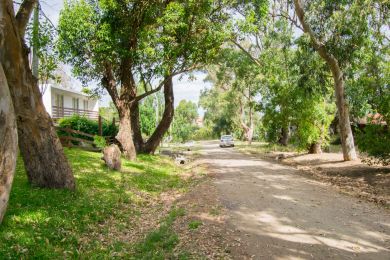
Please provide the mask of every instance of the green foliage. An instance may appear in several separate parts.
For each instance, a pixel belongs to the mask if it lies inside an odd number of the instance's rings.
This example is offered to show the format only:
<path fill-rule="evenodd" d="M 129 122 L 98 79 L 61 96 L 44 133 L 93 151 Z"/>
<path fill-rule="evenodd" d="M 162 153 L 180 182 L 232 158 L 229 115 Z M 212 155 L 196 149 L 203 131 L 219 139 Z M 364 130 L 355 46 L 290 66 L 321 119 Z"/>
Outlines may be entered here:
<path fill-rule="evenodd" d="M 128 259 L 132 257 L 135 245 L 119 239 L 115 236 L 126 236 L 138 221 L 142 221 L 142 214 L 150 204 L 149 199 L 153 199 L 163 192 L 180 191 L 187 188 L 190 183 L 180 178 L 183 170 L 168 159 L 157 156 L 145 155 L 139 156 L 135 162 L 122 159 L 122 168 L 121 172 L 109 170 L 100 159 L 102 154 L 73 149 L 65 149 L 65 153 L 72 167 L 77 183 L 77 190 L 73 192 L 59 189 L 45 189 L 32 187 L 28 182 L 22 160 L 19 157 L 7 213 L 0 229 L 0 259 L 12 259 L 16 258 L 29 259 L 85 258 L 92 259 L 102 259 L 109 258 L 115 255 Z M 168 218 L 172 222 L 173 212 Z"/>
<path fill-rule="evenodd" d="M 140 102 L 139 107 L 140 118 L 141 130 L 142 134 L 148 137 L 150 137 L 153 133 L 156 127 L 157 122 L 162 116 L 163 111 L 164 107 L 164 101 L 162 96 L 160 92 L 155 95 L 151 95 L 145 98 Z M 158 109 L 157 111 L 157 107 L 158 105 Z M 158 111 L 158 115 L 156 114 Z M 158 116 L 158 118 L 155 117 Z"/>
<path fill-rule="evenodd" d="M 194 230 L 195 230 L 203 224 L 201 221 L 197 220 L 195 220 L 191 221 L 188 225 L 189 229 Z"/>
<path fill-rule="evenodd" d="M 195 131 L 192 135 L 192 139 L 194 139 L 196 141 L 205 140 L 209 140 L 213 138 L 213 133 L 212 129 L 206 126 L 204 126 L 196 130 Z"/>
<path fill-rule="evenodd" d="M 346 90 L 352 116 L 356 119 L 364 117 L 369 114 L 379 113 L 383 116 L 385 121 L 390 122 L 390 89 L 389 85 L 390 79 L 390 65 L 389 61 L 390 57 L 390 49 L 388 45 L 380 44 L 374 40 L 369 43 L 369 45 L 361 49 L 357 54 L 359 58 L 354 63 L 347 71 L 349 75 L 347 82 L 347 86 Z"/>
<path fill-rule="evenodd" d="M 200 102 L 200 106 L 206 110 L 205 115 L 205 123 L 207 127 L 212 129 L 214 137 L 219 137 L 224 134 L 233 134 L 238 137 L 243 136 L 244 130 L 242 125 L 244 124 L 249 127 L 260 123 L 256 114 L 256 100 L 262 88 L 261 80 L 263 75 L 259 72 L 256 64 L 244 53 L 240 50 L 228 49 L 222 50 L 216 62 L 218 65 L 208 66 L 208 80 L 214 85 L 212 89 L 206 89 L 201 93 Z"/>
<path fill-rule="evenodd" d="M 70 117 L 59 119 L 59 127 L 64 128 L 68 128 L 86 133 L 92 135 L 98 135 L 98 121 L 91 120 L 86 117 L 78 115 L 74 115 Z M 118 128 L 110 122 L 103 120 L 102 125 L 103 136 L 116 136 L 117 132 L 118 132 Z M 85 138 L 87 137 L 75 134 L 71 135 L 75 137 Z M 68 134 L 60 130 L 58 133 L 60 135 L 68 135 Z"/>
<path fill-rule="evenodd" d="M 171 133 L 175 141 L 183 142 L 187 141 L 191 138 L 193 133 L 197 128 L 196 124 L 196 120 L 198 116 L 197 108 L 196 104 L 190 101 L 182 100 L 177 107 L 174 116 L 174 120 L 171 127 Z"/>
<path fill-rule="evenodd" d="M 379 38 L 383 39 L 386 33 L 380 29 L 384 23 L 388 22 L 389 16 L 389 7 L 386 1 L 364 1 L 346 0 L 342 1 L 332 0 L 328 1 L 320 0 L 307 1 L 304 7 L 306 19 L 310 25 L 316 36 L 326 48 L 336 58 L 343 69 L 347 69 L 356 59 L 360 61 L 359 52 L 375 38 Z"/>
<path fill-rule="evenodd" d="M 73 65 L 73 73 L 83 81 L 87 82 L 94 79 L 99 81 L 104 77 L 108 63 L 114 75 L 121 75 L 127 73 L 139 76 L 140 82 L 149 84 L 152 79 L 163 77 L 171 73 L 182 71 L 208 62 L 214 58 L 226 37 L 223 28 L 223 17 L 218 5 L 218 1 L 203 0 L 199 1 L 170 1 L 166 4 L 162 4 L 158 1 L 126 1 L 95 1 L 73 0 L 66 3 L 60 15 L 59 28 L 59 51 L 62 59 L 66 62 Z M 123 60 L 131 61 L 131 65 L 125 72 L 123 66 L 119 66 Z"/>
<path fill-rule="evenodd" d="M 108 145 L 107 144 L 105 137 L 95 135 L 94 138 L 94 143 L 96 147 L 100 148 L 104 148 Z"/>
<path fill-rule="evenodd" d="M 377 164 L 381 164 L 385 166 L 390 165 L 390 132 L 388 126 L 374 125 L 368 125 L 361 131 L 360 131 L 356 137 L 356 141 L 358 145 L 359 151 L 366 153 L 370 157 L 362 160 L 371 165 Z"/>
<path fill-rule="evenodd" d="M 40 89 L 42 93 L 44 93 L 49 82 L 54 82 L 58 81 L 58 79 L 55 72 L 58 67 L 59 59 L 56 47 L 56 43 L 57 33 L 56 29 L 48 19 L 39 11 L 38 19 L 39 23 L 38 27 L 33 26 L 32 18 L 30 22 L 27 27 L 25 39 L 30 48 L 36 46 L 38 51 L 37 52 L 39 63 L 38 69 Z M 37 39 L 34 35 L 38 35 Z"/>
<path fill-rule="evenodd" d="M 201 107 L 205 109 L 204 120 L 205 127 L 209 131 L 211 131 L 211 136 L 214 138 L 219 138 L 223 134 L 232 134 L 237 132 L 235 131 L 239 128 L 237 115 L 236 111 L 236 104 L 229 101 L 226 93 L 217 88 L 213 88 L 209 89 L 206 89 L 201 92 L 199 104 Z"/>
<path fill-rule="evenodd" d="M 110 102 L 108 107 L 100 107 L 99 109 L 99 113 L 102 117 L 103 118 L 108 121 L 113 121 L 114 117 L 115 119 L 119 119 L 119 117 L 118 112 L 113 102 Z"/>

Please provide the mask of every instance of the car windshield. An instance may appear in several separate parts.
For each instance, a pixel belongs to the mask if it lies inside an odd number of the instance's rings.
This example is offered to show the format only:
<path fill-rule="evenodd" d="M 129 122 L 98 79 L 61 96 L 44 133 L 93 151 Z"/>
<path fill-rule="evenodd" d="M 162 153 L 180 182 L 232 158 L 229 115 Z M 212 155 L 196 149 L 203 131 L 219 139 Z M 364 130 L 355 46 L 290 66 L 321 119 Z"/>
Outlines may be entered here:
<path fill-rule="evenodd" d="M 232 136 L 228 135 L 227 136 L 223 136 L 222 135 L 221 140 L 231 140 L 234 138 Z"/>

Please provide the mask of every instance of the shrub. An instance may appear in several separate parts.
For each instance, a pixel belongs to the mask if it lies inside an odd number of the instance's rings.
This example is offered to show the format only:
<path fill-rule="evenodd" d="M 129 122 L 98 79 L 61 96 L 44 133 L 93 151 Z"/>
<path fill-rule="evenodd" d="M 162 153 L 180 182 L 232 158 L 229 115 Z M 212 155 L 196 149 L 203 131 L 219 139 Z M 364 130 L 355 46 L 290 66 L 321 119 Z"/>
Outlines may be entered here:
<path fill-rule="evenodd" d="M 207 127 L 202 127 L 193 132 L 192 136 L 191 138 L 197 141 L 202 140 L 209 140 L 213 138 L 213 134 L 212 129 L 211 129 Z"/>
<path fill-rule="evenodd" d="M 74 115 L 70 117 L 59 119 L 59 126 L 62 128 L 68 128 L 86 133 L 92 135 L 98 135 L 98 122 L 79 115 Z M 103 136 L 115 136 L 118 131 L 118 127 L 107 121 L 103 120 L 102 124 L 102 128 Z M 72 134 L 72 136 L 85 139 L 87 137 L 80 135 Z M 62 131 L 58 131 L 58 134 L 64 136 L 69 134 Z M 93 138 L 87 138 L 91 140 Z"/>
<path fill-rule="evenodd" d="M 390 132 L 387 126 L 375 125 L 367 125 L 363 130 L 359 131 L 356 137 L 356 142 L 360 151 L 366 153 L 369 157 L 362 160 L 370 165 L 376 164 L 390 165 Z"/>
<path fill-rule="evenodd" d="M 106 147 L 107 143 L 105 138 L 101 136 L 95 135 L 94 138 L 94 142 L 95 146 L 99 148 L 103 148 Z"/>

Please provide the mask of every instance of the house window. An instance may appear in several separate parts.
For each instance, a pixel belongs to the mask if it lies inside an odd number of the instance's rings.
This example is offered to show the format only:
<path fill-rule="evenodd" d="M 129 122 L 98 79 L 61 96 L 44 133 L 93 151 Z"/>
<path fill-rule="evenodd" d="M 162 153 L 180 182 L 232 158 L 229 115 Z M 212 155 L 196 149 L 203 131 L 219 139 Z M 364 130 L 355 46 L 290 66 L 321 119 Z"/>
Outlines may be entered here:
<path fill-rule="evenodd" d="M 83 106 L 84 110 L 88 110 L 89 108 L 88 100 L 84 100 L 83 102 Z"/>
<path fill-rule="evenodd" d="M 57 93 L 55 102 L 57 107 L 62 108 L 64 107 L 64 96 L 59 94 L 58 95 Z"/>
<path fill-rule="evenodd" d="M 79 108 L 79 99 L 77 98 L 72 98 L 72 107 L 74 110 L 78 110 Z"/>
<path fill-rule="evenodd" d="M 56 118 L 60 118 L 64 116 L 64 96 L 59 94 L 56 94 L 55 99 L 55 108 L 53 108 L 53 116 Z"/>

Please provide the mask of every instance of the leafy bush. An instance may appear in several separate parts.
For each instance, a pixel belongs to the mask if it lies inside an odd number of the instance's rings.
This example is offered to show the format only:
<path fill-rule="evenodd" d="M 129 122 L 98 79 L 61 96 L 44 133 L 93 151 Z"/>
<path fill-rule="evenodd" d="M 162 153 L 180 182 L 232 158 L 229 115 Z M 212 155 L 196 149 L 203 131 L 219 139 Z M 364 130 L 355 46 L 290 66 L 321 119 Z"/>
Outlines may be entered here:
<path fill-rule="evenodd" d="M 95 135 L 94 138 L 94 142 L 95 146 L 99 148 L 103 148 L 106 147 L 107 143 L 105 138 L 101 136 Z"/>
<path fill-rule="evenodd" d="M 91 120 L 86 117 L 78 115 L 73 115 L 73 116 L 65 118 L 60 119 L 59 124 L 60 128 L 68 128 L 86 133 L 92 135 L 98 135 L 98 121 Z M 102 128 L 103 136 L 115 136 L 118 131 L 118 127 L 107 121 L 103 120 L 102 124 Z M 85 139 L 86 137 L 81 135 L 72 134 L 72 136 Z M 64 136 L 69 134 L 62 131 L 58 131 L 58 134 Z M 93 138 L 87 138 L 91 140 Z"/>
<path fill-rule="evenodd" d="M 358 132 L 356 138 L 356 142 L 360 151 L 366 153 L 370 157 L 362 160 L 370 165 L 376 164 L 390 165 L 390 132 L 388 126 L 374 125 L 367 125 L 362 131 Z"/>
<path fill-rule="evenodd" d="M 212 129 L 211 129 L 207 127 L 202 127 L 193 132 L 192 137 L 192 139 L 197 141 L 202 140 L 208 140 L 213 139 L 213 133 Z"/>

